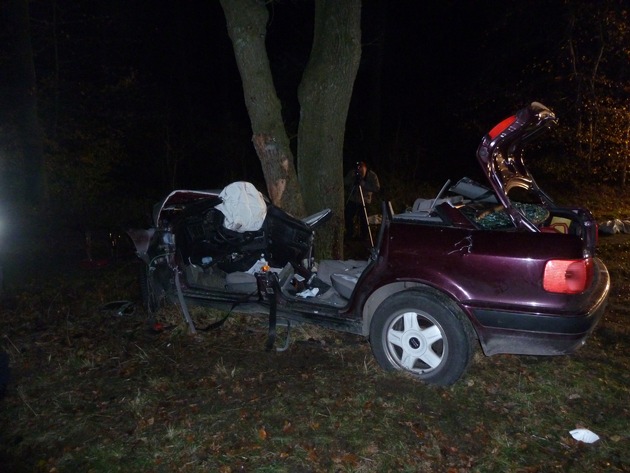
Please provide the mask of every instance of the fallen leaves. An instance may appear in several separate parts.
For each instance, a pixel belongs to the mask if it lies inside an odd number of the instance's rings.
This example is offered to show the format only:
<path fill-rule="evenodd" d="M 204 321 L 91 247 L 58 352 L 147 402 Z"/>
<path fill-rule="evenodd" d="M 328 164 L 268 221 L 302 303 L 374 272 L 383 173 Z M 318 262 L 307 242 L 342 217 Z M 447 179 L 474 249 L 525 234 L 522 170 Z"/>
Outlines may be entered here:
<path fill-rule="evenodd" d="M 589 344 L 574 357 L 543 360 L 505 356 L 476 359 L 467 382 L 445 389 L 428 387 L 408 377 L 376 370 L 363 371 L 364 359 L 371 356 L 368 345 L 328 344 L 335 350 L 321 350 L 321 344 L 297 345 L 284 354 L 260 354 L 265 339 L 245 330 L 252 325 L 252 318 L 231 319 L 220 330 L 192 339 L 177 330 L 149 335 L 141 318 L 102 320 L 87 311 L 67 322 L 64 310 L 50 319 L 45 331 L 34 331 L 36 316 L 23 309 L 17 318 L 0 322 L 10 340 L 17 385 L 4 400 L 1 415 L 5 445 L 0 447 L 0 454 L 37 469 L 37 458 L 48 458 L 49 453 L 29 458 L 23 452 L 56 452 L 61 457 L 43 461 L 44 471 L 87 471 L 93 458 L 104 458 L 113 471 L 124 470 L 123 458 L 140 460 L 157 470 L 170 471 L 169 467 L 228 473 L 243 471 L 402 471 L 412 465 L 419 471 L 560 471 L 570 465 L 577 446 L 561 444 L 568 423 L 587 422 L 606 436 L 579 461 L 586 467 L 620 473 L 627 439 L 621 418 L 627 417 L 623 393 L 627 393 L 628 341 L 626 326 L 618 322 L 606 336 L 618 345 L 613 360 L 600 362 L 610 355 Z M 68 348 L 65 339 L 71 340 L 76 349 Z M 532 467 L 521 463 L 526 456 Z M 37 416 L 27 407 L 36 407 Z"/>

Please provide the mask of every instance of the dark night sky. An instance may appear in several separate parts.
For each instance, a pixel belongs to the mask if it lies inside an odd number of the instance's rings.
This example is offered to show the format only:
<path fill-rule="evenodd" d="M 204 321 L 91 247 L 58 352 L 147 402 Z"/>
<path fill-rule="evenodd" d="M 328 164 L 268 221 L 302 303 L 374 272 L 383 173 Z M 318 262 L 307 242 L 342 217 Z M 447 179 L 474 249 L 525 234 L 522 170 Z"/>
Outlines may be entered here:
<path fill-rule="evenodd" d="M 458 177 L 465 171 L 476 168 L 474 153 L 480 137 L 496 122 L 531 100 L 545 101 L 548 86 L 546 82 L 523 81 L 522 74 L 533 61 L 543 58 L 556 47 L 560 1 L 488 1 L 480 2 L 393 0 L 363 2 L 363 54 L 348 121 L 345 164 L 366 158 L 382 169 L 411 161 L 420 162 L 424 178 Z M 186 2 L 110 0 L 85 4 L 59 0 L 59 69 L 62 126 L 69 127 L 96 123 L 123 137 L 128 154 L 139 158 L 120 172 L 140 175 L 148 160 L 165 155 L 167 144 L 182 157 L 178 168 L 179 184 L 198 188 L 213 185 L 205 175 L 236 178 L 258 166 L 250 140 L 251 131 L 243 100 L 241 86 L 222 10 L 218 1 L 192 0 Z M 298 115 L 295 91 L 310 48 L 312 1 L 282 0 L 274 4 L 268 32 L 268 46 L 279 94 L 285 105 L 285 118 L 290 128 Z M 54 68 L 50 2 L 31 2 L 32 32 L 41 95 L 49 94 L 40 104 L 44 122 L 50 127 L 50 82 Z M 380 132 L 375 140 L 368 119 L 376 113 L 373 101 L 376 69 L 381 72 Z M 375 69 L 379 44 L 383 45 L 382 67 Z"/>

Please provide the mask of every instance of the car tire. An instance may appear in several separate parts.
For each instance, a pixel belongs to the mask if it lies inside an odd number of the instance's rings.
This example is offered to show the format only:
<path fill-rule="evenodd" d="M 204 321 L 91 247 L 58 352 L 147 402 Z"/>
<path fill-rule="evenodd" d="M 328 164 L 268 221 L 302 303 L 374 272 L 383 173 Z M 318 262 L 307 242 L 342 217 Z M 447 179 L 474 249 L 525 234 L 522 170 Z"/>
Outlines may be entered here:
<path fill-rule="evenodd" d="M 419 290 L 415 289 L 401 292 L 391 296 L 382 303 L 375 313 L 370 326 L 370 341 L 373 353 L 380 366 L 386 370 L 401 370 L 409 373 L 427 383 L 439 385 L 451 385 L 464 375 L 473 356 L 475 336 L 472 326 L 466 317 L 458 307 L 444 296 L 431 290 Z"/>

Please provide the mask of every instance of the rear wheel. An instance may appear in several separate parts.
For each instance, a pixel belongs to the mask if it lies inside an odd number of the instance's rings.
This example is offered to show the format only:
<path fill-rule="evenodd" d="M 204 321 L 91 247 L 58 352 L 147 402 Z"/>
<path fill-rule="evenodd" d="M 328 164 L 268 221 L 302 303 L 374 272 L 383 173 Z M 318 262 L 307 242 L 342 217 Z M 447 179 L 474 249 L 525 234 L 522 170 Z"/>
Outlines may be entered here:
<path fill-rule="evenodd" d="M 394 295 L 385 300 L 375 313 L 371 323 L 370 338 L 373 353 L 378 363 L 386 370 L 403 370 L 428 383 L 440 385 L 451 385 L 463 376 L 473 356 L 474 333 L 471 324 L 457 307 L 433 292 L 417 290 L 409 290 Z"/>

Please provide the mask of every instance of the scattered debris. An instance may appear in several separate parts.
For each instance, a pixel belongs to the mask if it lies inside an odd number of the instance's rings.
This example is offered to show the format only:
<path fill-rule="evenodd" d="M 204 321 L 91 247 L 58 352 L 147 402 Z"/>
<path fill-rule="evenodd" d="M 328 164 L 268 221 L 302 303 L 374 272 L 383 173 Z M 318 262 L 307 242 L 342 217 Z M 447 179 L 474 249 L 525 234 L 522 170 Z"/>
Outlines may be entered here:
<path fill-rule="evenodd" d="M 609 220 L 605 223 L 599 224 L 599 231 L 604 234 L 630 233 L 630 220 L 625 220 L 615 219 L 613 220 Z"/>
<path fill-rule="evenodd" d="M 297 294 L 298 297 L 306 298 L 310 297 L 314 297 L 318 294 L 319 290 L 319 288 L 315 287 L 313 288 L 307 289 Z"/>
<path fill-rule="evenodd" d="M 132 315 L 135 311 L 135 304 L 130 301 L 120 300 L 122 301 L 113 301 L 105 304 L 99 309 L 103 312 L 108 312 L 115 316 L 127 316 Z"/>
<path fill-rule="evenodd" d="M 580 428 L 569 431 L 573 438 L 581 442 L 588 443 L 593 443 L 599 440 L 600 438 L 598 435 L 587 429 L 583 428 Z"/>

